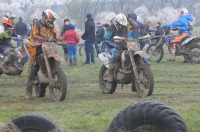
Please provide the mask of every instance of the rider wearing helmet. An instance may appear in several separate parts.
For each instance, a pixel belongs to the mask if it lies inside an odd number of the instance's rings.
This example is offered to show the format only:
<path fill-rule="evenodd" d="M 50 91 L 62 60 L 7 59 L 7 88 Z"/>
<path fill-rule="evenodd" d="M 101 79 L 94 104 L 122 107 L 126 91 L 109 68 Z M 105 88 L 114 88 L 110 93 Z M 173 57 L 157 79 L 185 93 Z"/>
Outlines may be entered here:
<path fill-rule="evenodd" d="M 127 44 L 124 40 L 119 42 L 113 43 L 113 42 L 106 40 L 105 43 L 110 49 L 109 50 L 111 54 L 112 57 L 109 65 L 110 65 L 109 71 L 108 72 L 105 76 L 104 79 L 111 82 L 113 81 L 113 76 L 114 72 L 115 62 L 118 61 L 121 56 L 122 51 L 123 49 L 127 49 Z M 114 36 L 125 37 L 123 38 L 128 38 L 128 34 L 127 23 L 128 25 L 127 19 L 125 15 L 121 13 L 122 14 L 118 14 L 112 22 L 111 26 L 108 29 L 113 33 L 110 33 L 111 37 L 110 35 L 109 40 L 111 40 Z M 104 37 L 105 39 L 108 39 L 108 36 L 105 38 L 105 34 Z"/>
<path fill-rule="evenodd" d="M 0 71 L 1 72 L 8 73 L 9 71 L 8 67 L 7 66 L 9 63 L 13 58 L 14 57 L 13 54 L 12 50 L 13 50 L 11 42 L 11 37 L 16 35 L 13 33 L 14 23 L 13 21 L 16 16 L 16 15 L 10 13 L 6 13 L 2 18 L 2 22 L 3 22 L 1 26 L 0 27 L 0 53 L 4 55 L 5 56 L 3 60 L 0 65 L 0 69 L 3 71 Z"/>
<path fill-rule="evenodd" d="M 192 15 L 189 14 L 187 9 L 186 8 L 182 8 L 180 11 L 180 18 L 176 21 L 175 21 L 172 23 L 165 26 L 163 27 L 172 28 L 178 28 L 176 27 L 180 28 L 179 33 L 179 35 L 178 36 L 174 38 L 175 39 L 171 41 L 172 43 L 172 44 L 169 48 L 170 53 L 171 55 L 171 59 L 170 57 L 169 61 L 175 61 L 175 52 L 176 50 L 174 45 L 178 42 L 179 42 L 185 37 L 189 35 L 190 35 L 189 26 L 189 22 L 192 21 L 193 21 L 193 19 Z"/>
<path fill-rule="evenodd" d="M 54 26 L 54 21 L 59 18 L 58 17 L 56 13 L 49 9 L 42 11 L 42 16 L 41 20 L 36 21 L 38 22 L 33 23 L 32 28 L 30 39 L 30 43 L 33 42 L 38 42 L 40 43 L 45 42 L 49 42 L 57 40 L 60 40 L 60 37 L 55 27 Z M 26 95 L 26 99 L 31 99 L 32 97 L 32 92 L 33 82 L 37 73 L 38 69 L 39 71 L 39 66 L 37 57 L 42 53 L 42 46 L 34 47 L 30 46 L 29 48 L 30 60 L 29 74 L 27 82 Z"/>

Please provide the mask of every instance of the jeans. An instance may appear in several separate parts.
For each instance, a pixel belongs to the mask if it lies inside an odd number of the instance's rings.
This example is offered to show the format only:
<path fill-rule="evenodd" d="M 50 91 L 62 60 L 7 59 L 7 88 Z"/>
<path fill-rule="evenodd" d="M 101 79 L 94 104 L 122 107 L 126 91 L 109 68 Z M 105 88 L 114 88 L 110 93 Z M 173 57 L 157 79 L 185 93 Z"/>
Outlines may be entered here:
<path fill-rule="evenodd" d="M 20 47 L 21 45 L 21 41 L 19 40 L 17 40 L 17 47 Z M 27 38 L 27 36 L 25 35 L 18 35 L 23 39 Z"/>
<path fill-rule="evenodd" d="M 85 41 L 85 48 L 84 48 L 86 55 L 86 62 L 84 63 L 90 63 L 90 59 L 91 59 L 91 62 L 94 63 L 95 63 L 94 56 L 94 52 L 93 43 L 95 42 L 91 41 Z"/>
<path fill-rule="evenodd" d="M 67 48 L 68 52 L 69 60 L 77 59 L 77 51 L 76 44 L 67 44 Z"/>

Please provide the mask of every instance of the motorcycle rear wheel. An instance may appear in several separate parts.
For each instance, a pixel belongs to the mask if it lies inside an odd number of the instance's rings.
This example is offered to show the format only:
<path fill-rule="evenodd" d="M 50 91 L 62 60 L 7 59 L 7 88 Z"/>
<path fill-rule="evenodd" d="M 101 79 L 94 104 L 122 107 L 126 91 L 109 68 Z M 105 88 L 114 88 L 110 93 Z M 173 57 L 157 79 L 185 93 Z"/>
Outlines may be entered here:
<path fill-rule="evenodd" d="M 188 62 L 192 64 L 199 64 L 200 62 L 200 45 L 196 44 L 197 45 L 191 45 L 189 48 L 189 49 L 191 53 L 191 54 L 186 57 Z"/>
<path fill-rule="evenodd" d="M 150 45 L 149 45 L 146 51 L 147 54 L 149 54 L 149 60 L 150 62 L 154 62 L 159 63 L 162 59 L 164 55 L 164 52 L 163 47 L 158 46 L 160 47 L 156 47 L 156 44 L 152 44 Z"/>
<path fill-rule="evenodd" d="M 117 87 L 117 83 L 115 82 L 107 82 L 107 81 L 103 79 L 105 73 L 107 69 L 104 65 L 103 65 L 100 70 L 99 75 L 99 82 L 100 88 L 102 92 L 102 93 L 107 94 L 113 94 L 115 91 Z"/>
<path fill-rule="evenodd" d="M 153 92 L 154 86 L 154 79 L 153 74 L 149 66 L 145 64 L 141 64 L 138 66 L 138 70 L 140 81 L 140 82 L 139 84 L 136 80 L 136 78 L 134 82 L 136 91 L 139 96 L 143 98 L 147 96 L 151 96 Z"/>
<path fill-rule="evenodd" d="M 67 77 L 65 75 L 63 71 L 60 67 L 61 66 L 56 66 L 56 67 L 53 71 L 53 78 L 55 82 L 56 80 L 56 85 L 57 86 L 53 87 L 49 85 L 49 90 L 51 99 L 56 102 L 58 101 L 62 101 L 66 98 L 67 90 Z"/>
<path fill-rule="evenodd" d="M 108 131 L 109 132 L 122 132 L 120 131 L 127 132 L 136 132 L 134 131 L 141 132 L 186 132 L 187 130 L 186 126 L 179 115 L 173 110 L 167 106 L 161 103 L 157 102 L 151 102 L 147 101 L 145 102 L 139 102 L 135 104 L 130 105 L 124 109 L 119 112 L 114 118 L 109 126 Z"/>

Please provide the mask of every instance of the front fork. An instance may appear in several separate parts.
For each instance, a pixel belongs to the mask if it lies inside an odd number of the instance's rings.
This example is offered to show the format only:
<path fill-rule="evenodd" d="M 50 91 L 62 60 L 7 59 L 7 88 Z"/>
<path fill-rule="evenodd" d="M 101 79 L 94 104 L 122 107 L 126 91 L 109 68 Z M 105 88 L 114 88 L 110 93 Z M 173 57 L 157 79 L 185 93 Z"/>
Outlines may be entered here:
<path fill-rule="evenodd" d="M 130 59 L 132 64 L 132 68 L 134 73 L 132 74 L 136 77 L 135 78 L 139 85 L 140 82 L 139 72 L 138 74 L 138 72 L 136 63 L 133 56 L 134 56 L 134 52 L 132 51 L 128 48 Z"/>
<path fill-rule="evenodd" d="M 49 80 L 49 84 L 50 86 L 54 86 L 55 84 L 53 79 L 52 70 L 51 70 L 48 58 L 46 54 L 44 54 L 44 58 L 47 69 L 48 78 Z"/>

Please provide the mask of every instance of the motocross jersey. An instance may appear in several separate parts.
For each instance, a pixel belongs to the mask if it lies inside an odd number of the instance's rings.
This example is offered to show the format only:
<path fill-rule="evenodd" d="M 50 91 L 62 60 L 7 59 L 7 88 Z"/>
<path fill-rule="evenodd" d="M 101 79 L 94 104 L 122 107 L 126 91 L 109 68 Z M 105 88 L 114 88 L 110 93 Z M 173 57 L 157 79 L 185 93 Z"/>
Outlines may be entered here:
<path fill-rule="evenodd" d="M 41 43 L 46 41 L 46 39 L 50 38 L 50 37 L 55 39 L 58 40 L 60 39 L 60 37 L 56 29 L 57 28 L 51 28 L 46 26 L 40 21 L 37 22 L 32 25 L 32 29 L 30 37 L 30 43 L 33 42 L 39 42 Z M 36 56 L 36 47 L 29 46 L 29 49 L 30 59 L 32 63 L 32 58 Z"/>

